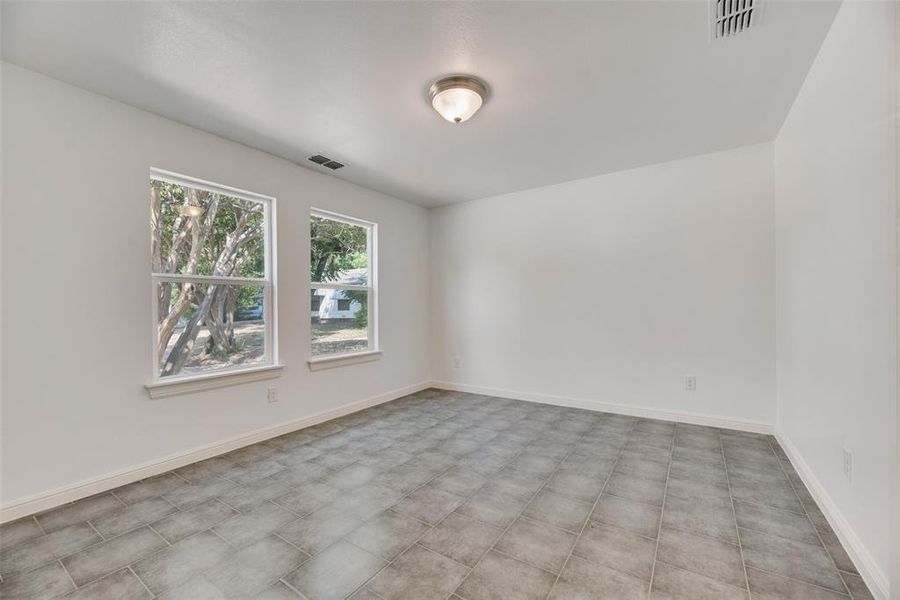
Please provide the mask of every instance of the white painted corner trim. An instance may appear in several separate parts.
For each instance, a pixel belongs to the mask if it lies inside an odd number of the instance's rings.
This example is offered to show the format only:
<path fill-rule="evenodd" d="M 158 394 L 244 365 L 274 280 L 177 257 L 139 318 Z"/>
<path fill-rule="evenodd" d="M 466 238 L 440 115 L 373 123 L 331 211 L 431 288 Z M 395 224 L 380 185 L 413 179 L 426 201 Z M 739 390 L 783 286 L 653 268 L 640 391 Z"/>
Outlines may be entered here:
<path fill-rule="evenodd" d="M 779 427 L 776 427 L 775 434 L 777 440 L 786 453 L 795 469 L 834 531 L 876 600 L 887 600 L 891 597 L 889 579 L 879 567 L 858 536 L 802 456 L 799 451 Z"/>
<path fill-rule="evenodd" d="M 397 389 L 305 417 L 264 428 L 148 462 L 10 502 L 0 508 L 0 524 L 46 510 L 89 496 L 106 491 L 253 444 L 385 403 L 430 387 L 429 381 Z"/>
<path fill-rule="evenodd" d="M 654 408 L 610 403 L 593 400 L 517 391 L 443 381 L 431 381 L 431 387 L 452 391 L 480 394 L 551 405 L 654 419 L 723 428 L 763 434 L 771 434 L 775 431 L 773 425 L 763 422 L 683 411 L 673 411 Z"/>
<path fill-rule="evenodd" d="M 283 365 L 269 365 L 265 366 L 213 373 L 184 378 L 178 378 L 150 383 L 145 385 L 152 399 L 156 399 L 192 393 L 280 377 L 283 370 Z"/>

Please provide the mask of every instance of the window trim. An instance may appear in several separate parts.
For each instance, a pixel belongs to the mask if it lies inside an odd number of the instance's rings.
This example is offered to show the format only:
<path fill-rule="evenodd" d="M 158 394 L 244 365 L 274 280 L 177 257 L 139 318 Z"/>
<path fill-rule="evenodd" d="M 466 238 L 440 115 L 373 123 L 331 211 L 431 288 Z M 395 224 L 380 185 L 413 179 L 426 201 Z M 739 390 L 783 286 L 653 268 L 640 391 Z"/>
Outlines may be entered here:
<path fill-rule="evenodd" d="M 144 385 L 152 398 L 157 398 L 221 387 L 280 376 L 283 365 L 279 362 L 278 347 L 277 271 L 276 262 L 276 198 L 152 167 L 149 171 L 149 182 L 156 180 L 238 198 L 263 205 L 265 226 L 263 230 L 265 255 L 265 278 L 227 277 L 190 274 L 156 273 L 150 268 L 151 328 L 151 381 Z M 263 307 L 265 318 L 265 356 L 267 360 L 263 363 L 212 370 L 206 372 L 160 377 L 157 356 L 158 348 L 159 320 L 156 285 L 163 281 L 171 281 L 216 284 L 256 285 L 263 289 Z"/>
<path fill-rule="evenodd" d="M 341 284 L 330 282 L 313 282 L 307 267 L 307 276 L 311 290 L 320 289 L 342 289 L 364 291 L 368 291 L 368 347 L 364 350 L 315 356 L 311 355 L 312 333 L 310 329 L 309 342 L 309 357 L 307 362 L 311 371 L 380 359 L 382 354 L 378 336 L 378 260 L 377 253 L 378 227 L 377 223 L 322 209 L 311 207 L 309 217 L 317 217 L 365 228 L 367 232 L 368 276 L 368 285 Z M 311 312 L 311 293 L 309 311 Z"/>

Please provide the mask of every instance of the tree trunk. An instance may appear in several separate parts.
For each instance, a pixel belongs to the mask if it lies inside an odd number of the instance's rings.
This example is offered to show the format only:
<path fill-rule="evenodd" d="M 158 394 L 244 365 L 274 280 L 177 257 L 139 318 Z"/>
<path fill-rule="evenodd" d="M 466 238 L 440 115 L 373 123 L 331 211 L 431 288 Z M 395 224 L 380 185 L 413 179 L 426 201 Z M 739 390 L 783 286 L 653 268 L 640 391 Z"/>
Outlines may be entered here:
<path fill-rule="evenodd" d="M 207 316 L 206 323 L 210 335 L 204 350 L 207 354 L 213 353 L 217 350 L 227 353 L 231 348 L 231 344 L 228 339 L 224 319 L 227 288 L 222 293 L 218 293 L 211 306 Z"/>
<path fill-rule="evenodd" d="M 200 328 L 200 324 L 205 320 L 209 312 L 210 308 L 218 293 L 220 286 L 210 285 L 206 295 L 195 313 L 189 320 L 185 329 L 181 334 L 167 357 L 160 376 L 167 376 L 177 374 L 182 370 L 190 355 Z"/>

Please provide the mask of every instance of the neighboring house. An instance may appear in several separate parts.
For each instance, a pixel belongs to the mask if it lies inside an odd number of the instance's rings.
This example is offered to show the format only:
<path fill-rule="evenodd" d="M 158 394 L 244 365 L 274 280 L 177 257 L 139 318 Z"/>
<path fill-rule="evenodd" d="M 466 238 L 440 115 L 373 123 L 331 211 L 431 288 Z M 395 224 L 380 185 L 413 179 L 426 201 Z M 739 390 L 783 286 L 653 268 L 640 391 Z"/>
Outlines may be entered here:
<path fill-rule="evenodd" d="M 360 303 L 347 298 L 343 290 L 333 289 L 315 289 L 311 298 L 311 317 L 317 317 L 321 319 L 350 319 L 355 317 L 362 307 Z M 364 285 L 367 269 L 355 269 L 343 272 L 339 283 Z"/>

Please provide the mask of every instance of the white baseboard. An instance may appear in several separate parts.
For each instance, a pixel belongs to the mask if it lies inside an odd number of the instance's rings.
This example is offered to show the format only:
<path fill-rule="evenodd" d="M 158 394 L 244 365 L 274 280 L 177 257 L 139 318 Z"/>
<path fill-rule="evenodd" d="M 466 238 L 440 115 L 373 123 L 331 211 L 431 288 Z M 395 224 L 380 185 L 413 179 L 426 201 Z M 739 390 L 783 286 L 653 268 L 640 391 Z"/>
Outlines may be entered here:
<path fill-rule="evenodd" d="M 148 462 L 10 502 L 0 508 L 0 523 L 4 523 L 131 483 L 256 443 L 381 404 L 430 387 L 429 381 L 394 390 L 312 415 L 261 429 Z"/>
<path fill-rule="evenodd" d="M 609 403 L 592 400 L 516 391 L 473 385 L 441 381 L 433 381 L 430 386 L 446 390 L 480 394 L 531 402 L 632 416 L 723 428 L 771 435 L 774 431 L 773 425 L 767 423 L 684 411 L 676 411 L 646 407 Z"/>
<path fill-rule="evenodd" d="M 860 539 L 798 450 L 780 428 L 776 427 L 775 436 L 787 455 L 798 474 L 841 542 L 872 594 L 878 600 L 888 600 L 890 596 L 890 585 L 888 577 L 879 567 Z"/>

